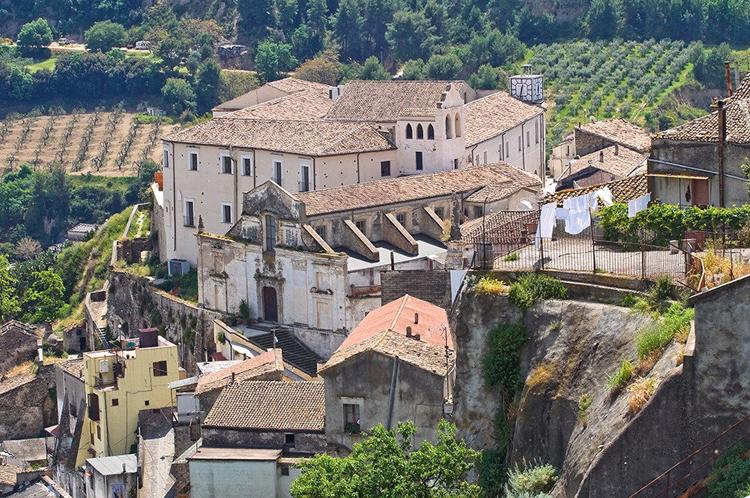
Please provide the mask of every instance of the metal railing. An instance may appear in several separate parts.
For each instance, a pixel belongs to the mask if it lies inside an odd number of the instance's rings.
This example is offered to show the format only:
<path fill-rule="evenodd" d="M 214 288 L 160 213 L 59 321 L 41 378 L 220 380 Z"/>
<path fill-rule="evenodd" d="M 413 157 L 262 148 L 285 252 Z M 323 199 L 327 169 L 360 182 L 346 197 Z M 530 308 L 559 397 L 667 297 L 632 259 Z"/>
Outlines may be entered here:
<path fill-rule="evenodd" d="M 750 415 L 747 415 L 711 440 L 668 469 L 662 474 L 648 483 L 632 494 L 629 498 L 675 498 L 692 489 L 698 492 L 704 487 L 706 478 L 710 475 L 716 462 L 728 449 L 741 442 L 750 443 Z"/>

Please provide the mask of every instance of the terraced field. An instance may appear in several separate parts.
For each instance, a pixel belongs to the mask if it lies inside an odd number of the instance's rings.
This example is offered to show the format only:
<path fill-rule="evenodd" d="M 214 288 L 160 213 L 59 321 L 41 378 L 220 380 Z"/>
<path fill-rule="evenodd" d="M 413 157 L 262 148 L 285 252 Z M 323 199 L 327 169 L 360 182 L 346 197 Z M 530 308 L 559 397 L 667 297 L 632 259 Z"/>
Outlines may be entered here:
<path fill-rule="evenodd" d="M 642 125 L 654 125 L 646 122 L 646 117 L 668 99 L 677 90 L 694 81 L 691 60 L 695 46 L 681 41 L 662 40 L 658 41 L 650 40 L 643 42 L 617 40 L 608 42 L 577 41 L 534 46 L 527 60 L 533 67 L 533 72 L 544 74 L 547 99 L 553 101 L 548 117 L 549 143 L 555 143 L 578 122 L 587 122 L 593 117 L 600 119 L 620 117 Z"/>
<path fill-rule="evenodd" d="M 145 159 L 160 160 L 159 138 L 175 126 L 158 122 L 146 123 L 135 114 L 126 112 L 121 107 L 110 111 L 84 112 L 62 115 L 47 115 L 6 120 L 0 123 L 0 171 L 17 168 L 20 164 L 27 163 L 36 166 L 53 163 L 64 164 L 68 171 L 74 173 L 92 173 L 109 176 L 134 176 L 138 164 Z"/>

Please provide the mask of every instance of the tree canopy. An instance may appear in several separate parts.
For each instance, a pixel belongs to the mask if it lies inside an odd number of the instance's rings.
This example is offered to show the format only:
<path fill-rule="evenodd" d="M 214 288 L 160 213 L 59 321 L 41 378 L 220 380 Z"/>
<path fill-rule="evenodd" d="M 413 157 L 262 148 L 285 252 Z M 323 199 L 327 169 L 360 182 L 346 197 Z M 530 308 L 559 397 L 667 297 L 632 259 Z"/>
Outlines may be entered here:
<path fill-rule="evenodd" d="M 291 492 L 295 498 L 338 498 L 379 497 L 387 498 L 416 497 L 479 497 L 479 487 L 467 482 L 466 477 L 469 471 L 474 468 L 478 453 L 468 448 L 464 442 L 457 439 L 455 426 L 442 419 L 437 428 L 437 443 L 423 442 L 418 448 L 414 448 L 415 425 L 411 422 L 401 423 L 396 430 L 389 430 L 380 425 L 373 428 L 361 442 L 355 444 L 350 455 L 341 459 L 323 453 L 301 463 L 302 474 L 292 483 Z"/>
<path fill-rule="evenodd" d="M 109 21 L 101 21 L 96 23 L 84 33 L 84 38 L 88 50 L 95 51 L 107 52 L 114 47 L 120 47 L 125 44 L 126 34 L 124 27 L 120 24 Z"/>
<path fill-rule="evenodd" d="M 17 41 L 19 46 L 32 48 L 47 47 L 53 40 L 53 34 L 50 26 L 47 20 L 43 18 L 39 18 L 23 25 L 19 32 Z"/>

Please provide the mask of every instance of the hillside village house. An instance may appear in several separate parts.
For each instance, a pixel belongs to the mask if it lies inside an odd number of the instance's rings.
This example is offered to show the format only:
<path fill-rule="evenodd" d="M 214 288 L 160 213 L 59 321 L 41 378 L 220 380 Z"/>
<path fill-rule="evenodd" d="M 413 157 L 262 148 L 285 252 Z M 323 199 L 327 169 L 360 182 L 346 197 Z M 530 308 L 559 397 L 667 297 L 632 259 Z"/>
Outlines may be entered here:
<path fill-rule="evenodd" d="M 657 134 L 654 138 L 651 157 L 648 164 L 649 180 L 649 189 L 652 193 L 652 199 L 681 206 L 706 205 L 731 207 L 748 203 L 747 178 L 742 166 L 750 157 L 750 76 L 747 76 L 732 96 L 716 103 L 716 109 L 709 114 Z"/>
<path fill-rule="evenodd" d="M 502 161 L 542 178 L 544 174 L 544 113 L 541 109 L 499 92 L 477 99 L 476 94 L 465 82 L 437 81 L 353 81 L 324 93 L 319 85 L 299 84 L 299 89 L 278 91 L 275 81 L 225 109 L 249 105 L 233 112 L 218 111 L 212 120 L 163 137 L 163 194 L 155 196 L 155 216 L 164 219 L 157 222 L 163 259 L 184 259 L 194 266 L 198 258 L 194 237 L 199 219 L 203 220 L 205 231 L 223 234 L 237 220 L 244 193 L 270 180 L 294 193 L 369 182 L 386 178 L 458 169 L 469 165 L 486 164 Z M 283 80 L 286 89 L 295 80 Z"/>
<path fill-rule="evenodd" d="M 198 233 L 198 274 L 199 302 L 207 308 L 236 314 L 243 300 L 248 306 L 251 319 L 272 322 L 296 328 L 338 331 L 349 330 L 370 310 L 379 305 L 379 297 L 359 297 L 379 290 L 381 270 L 391 265 L 399 269 L 424 269 L 440 267 L 445 258 L 446 219 L 450 216 L 454 202 L 470 217 L 481 216 L 485 207 L 489 210 L 520 209 L 523 204 L 536 205 L 542 183 L 536 177 L 506 164 L 500 163 L 451 171 L 383 180 L 366 184 L 293 194 L 270 181 L 245 194 L 242 216 L 225 234 L 214 234 L 204 231 Z"/>
<path fill-rule="evenodd" d="M 360 438 L 360 433 L 380 424 L 392 429 L 401 421 L 413 421 L 416 427 L 415 440 L 433 439 L 436 425 L 451 408 L 455 370 L 454 348 L 446 310 L 429 303 L 407 295 L 370 312 L 352 332 L 318 372 L 324 378 L 326 410 L 326 437 L 328 443 L 347 453 Z"/>

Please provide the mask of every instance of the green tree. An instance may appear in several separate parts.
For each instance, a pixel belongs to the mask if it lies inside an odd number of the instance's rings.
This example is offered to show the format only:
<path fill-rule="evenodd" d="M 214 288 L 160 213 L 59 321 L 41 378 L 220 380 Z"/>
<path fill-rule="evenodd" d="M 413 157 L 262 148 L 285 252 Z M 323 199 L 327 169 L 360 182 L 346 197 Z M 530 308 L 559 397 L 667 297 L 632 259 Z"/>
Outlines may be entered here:
<path fill-rule="evenodd" d="M 357 60 L 361 60 L 366 52 L 365 41 L 363 35 L 365 24 L 365 19 L 363 13 L 363 6 L 361 0 L 341 0 L 333 20 L 333 31 L 341 47 L 340 53 L 342 60 L 346 61 L 350 59 Z"/>
<path fill-rule="evenodd" d="M 590 8 L 587 17 L 587 21 L 590 37 L 597 39 L 608 39 L 614 37 L 617 31 L 617 27 L 619 16 L 616 6 L 612 0 L 592 0 Z"/>
<path fill-rule="evenodd" d="M 65 304 L 64 298 L 65 292 L 65 288 L 62 280 L 60 276 L 52 270 L 43 270 L 32 275 L 33 282 L 23 297 L 23 307 L 25 319 L 34 323 L 47 323 L 56 319 L 60 314 Z"/>
<path fill-rule="evenodd" d="M 304 63 L 295 70 L 295 77 L 306 80 L 317 82 L 329 85 L 335 85 L 340 81 L 341 68 L 341 64 L 332 50 L 327 50 L 317 57 L 309 60 Z"/>
<path fill-rule="evenodd" d="M 292 47 L 288 44 L 275 42 L 268 40 L 259 43 L 255 56 L 255 60 L 256 68 L 264 81 L 271 81 L 277 79 L 281 72 L 285 72 L 294 68 L 297 64 L 297 60 L 292 53 Z"/>
<path fill-rule="evenodd" d="M 0 322 L 3 323 L 20 312 L 20 309 L 16 293 L 17 285 L 17 281 L 10 268 L 10 263 L 5 255 L 0 254 Z"/>
<path fill-rule="evenodd" d="M 457 78 L 462 68 L 462 64 L 458 56 L 452 53 L 444 55 L 433 55 L 428 61 L 426 65 L 426 71 L 427 75 L 430 79 L 447 80 Z"/>
<path fill-rule="evenodd" d="M 402 67 L 402 73 L 401 77 L 405 80 L 418 80 L 425 79 L 426 74 L 426 70 L 424 61 L 420 59 L 416 59 L 407 61 Z"/>
<path fill-rule="evenodd" d="M 400 10 L 395 13 L 392 21 L 388 26 L 386 36 L 391 50 L 391 54 L 397 61 L 404 61 L 412 59 L 427 59 L 430 55 L 434 46 L 438 40 L 434 33 L 435 29 L 430 23 L 429 19 L 421 12 L 415 12 L 408 10 Z"/>
<path fill-rule="evenodd" d="M 162 88 L 161 93 L 163 98 L 171 113 L 179 115 L 187 111 L 191 112 L 195 111 L 197 106 L 195 93 L 190 83 L 183 79 L 179 78 L 168 78 Z"/>
<path fill-rule="evenodd" d="M 302 473 L 292 484 L 291 493 L 296 498 L 416 497 L 475 497 L 479 495 L 479 487 L 466 481 L 466 476 L 474 467 L 479 454 L 457 439 L 455 426 L 442 419 L 437 428 L 437 443 L 423 442 L 419 448 L 414 448 L 413 439 L 416 431 L 413 422 L 400 423 L 396 430 L 387 430 L 381 425 L 375 426 L 361 442 L 355 444 L 351 453 L 347 457 L 337 458 L 323 453 L 301 463 Z"/>
<path fill-rule="evenodd" d="M 213 107 L 219 103 L 219 93 L 221 89 L 221 68 L 215 59 L 208 59 L 199 66 L 195 76 L 194 85 L 198 112 L 202 114 L 210 111 Z"/>
<path fill-rule="evenodd" d="M 92 25 L 84 34 L 84 38 L 88 50 L 95 51 L 107 52 L 116 47 L 120 47 L 124 45 L 126 40 L 126 31 L 122 25 L 109 21 L 101 21 Z"/>
<path fill-rule="evenodd" d="M 492 90 L 500 88 L 500 75 L 497 69 L 488 64 L 483 64 L 478 69 L 469 79 L 470 86 L 475 89 L 481 89 Z"/>
<path fill-rule="evenodd" d="M 238 0 L 238 9 L 241 19 L 241 27 L 254 41 L 265 37 L 268 33 L 268 29 L 273 23 L 273 4 L 272 0 Z"/>
<path fill-rule="evenodd" d="M 364 0 L 364 11 L 365 29 L 369 44 L 374 52 L 378 57 L 383 58 L 387 55 L 388 43 L 386 38 L 387 24 L 392 20 L 395 9 L 395 4 L 394 0 Z"/>
<path fill-rule="evenodd" d="M 50 26 L 46 19 L 42 18 L 38 18 L 23 25 L 19 32 L 17 42 L 19 46 L 26 48 L 38 48 L 48 46 L 53 40 L 53 34 Z"/>
<path fill-rule="evenodd" d="M 388 80 L 392 78 L 390 74 L 375 56 L 369 56 L 362 65 L 359 78 L 365 80 Z"/>

